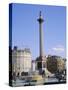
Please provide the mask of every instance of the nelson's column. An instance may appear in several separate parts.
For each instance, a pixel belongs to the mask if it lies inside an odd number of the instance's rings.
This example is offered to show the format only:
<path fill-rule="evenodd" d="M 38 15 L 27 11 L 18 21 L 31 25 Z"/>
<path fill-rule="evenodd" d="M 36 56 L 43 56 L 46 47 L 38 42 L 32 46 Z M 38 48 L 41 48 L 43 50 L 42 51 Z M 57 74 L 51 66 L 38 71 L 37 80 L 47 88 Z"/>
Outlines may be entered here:
<path fill-rule="evenodd" d="M 39 74 L 43 74 L 42 73 L 45 69 L 46 64 L 45 66 L 46 63 L 45 62 L 46 60 L 45 59 L 44 52 L 43 41 L 43 39 L 44 41 L 43 36 L 42 24 L 44 21 L 44 20 L 41 15 L 41 11 L 40 10 L 39 17 L 37 20 L 39 23 L 39 57 L 36 59 L 37 63 L 37 69 L 39 70 Z"/>

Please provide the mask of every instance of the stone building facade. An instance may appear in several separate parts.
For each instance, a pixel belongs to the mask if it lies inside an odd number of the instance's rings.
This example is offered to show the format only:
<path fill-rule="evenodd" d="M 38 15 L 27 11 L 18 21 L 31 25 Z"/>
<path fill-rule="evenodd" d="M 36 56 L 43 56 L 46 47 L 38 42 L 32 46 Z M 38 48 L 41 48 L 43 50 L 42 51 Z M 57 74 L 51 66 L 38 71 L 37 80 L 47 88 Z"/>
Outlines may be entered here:
<path fill-rule="evenodd" d="M 31 70 L 31 61 L 32 57 L 31 54 L 30 49 L 25 48 L 24 50 L 17 49 L 15 46 L 14 49 L 12 51 L 12 71 L 16 73 L 16 77 L 18 75 L 22 75 L 23 72 L 25 72 L 29 73 Z"/>

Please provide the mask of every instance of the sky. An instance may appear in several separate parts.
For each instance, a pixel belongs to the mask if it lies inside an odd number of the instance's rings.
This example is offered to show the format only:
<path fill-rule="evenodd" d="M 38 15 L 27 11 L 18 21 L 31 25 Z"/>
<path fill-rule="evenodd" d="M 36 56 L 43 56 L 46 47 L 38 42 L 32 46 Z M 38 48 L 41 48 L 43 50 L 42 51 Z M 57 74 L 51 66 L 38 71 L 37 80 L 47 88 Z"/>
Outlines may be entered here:
<path fill-rule="evenodd" d="M 56 6 L 44 5 L 40 5 L 24 4 L 13 4 L 12 7 L 12 47 L 17 46 L 18 46 L 19 49 L 30 48 L 32 55 L 32 59 L 36 60 L 35 59 L 39 56 L 39 24 L 37 20 L 39 18 L 39 14 L 40 10 L 42 12 L 42 16 L 44 20 L 42 27 L 43 33 L 44 49 L 44 53 L 46 56 L 49 55 L 57 55 L 62 57 L 66 57 L 66 7 L 62 6 Z"/>

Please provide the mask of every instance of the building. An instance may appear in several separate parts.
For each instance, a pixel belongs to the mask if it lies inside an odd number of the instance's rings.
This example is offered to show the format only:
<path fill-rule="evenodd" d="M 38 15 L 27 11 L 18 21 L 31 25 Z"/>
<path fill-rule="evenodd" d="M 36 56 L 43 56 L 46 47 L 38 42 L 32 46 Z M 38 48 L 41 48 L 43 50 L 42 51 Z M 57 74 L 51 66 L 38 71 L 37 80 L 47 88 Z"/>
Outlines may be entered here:
<path fill-rule="evenodd" d="M 64 60 L 59 56 L 53 56 L 49 55 L 47 58 L 46 65 L 47 63 L 47 69 L 52 73 L 56 73 L 59 69 L 59 71 L 63 71 L 64 69 Z"/>
<path fill-rule="evenodd" d="M 24 50 L 21 50 L 16 47 L 14 47 L 14 49 L 12 51 L 12 71 L 15 72 L 16 76 L 23 75 L 23 72 L 27 72 L 27 73 L 31 71 L 31 61 L 32 57 L 31 54 L 30 49 L 25 48 Z"/>
<path fill-rule="evenodd" d="M 64 58 L 63 57 L 64 63 L 64 68 L 65 70 L 67 66 L 66 65 L 66 61 L 68 61 Z"/>
<path fill-rule="evenodd" d="M 36 60 L 32 60 L 32 72 L 35 72 L 36 70 Z"/>

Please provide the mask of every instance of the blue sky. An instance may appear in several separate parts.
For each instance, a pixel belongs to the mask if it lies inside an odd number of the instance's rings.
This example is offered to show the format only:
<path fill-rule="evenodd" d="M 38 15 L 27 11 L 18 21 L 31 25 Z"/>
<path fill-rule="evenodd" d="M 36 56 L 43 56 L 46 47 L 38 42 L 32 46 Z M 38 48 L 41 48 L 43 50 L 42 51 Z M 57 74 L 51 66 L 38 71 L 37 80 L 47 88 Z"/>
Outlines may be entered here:
<path fill-rule="evenodd" d="M 44 20 L 43 26 L 44 40 L 44 51 L 45 55 L 58 55 L 64 57 L 66 57 L 66 52 L 65 54 L 66 50 L 66 7 L 62 6 L 55 6 L 41 5 L 19 4 L 13 4 L 12 11 L 12 46 L 16 46 L 15 45 L 19 47 L 17 48 L 26 48 L 24 47 L 30 48 L 32 55 L 32 59 L 36 59 L 37 56 L 39 56 L 39 25 L 37 21 L 37 20 L 39 16 L 39 11 L 42 11 L 42 16 Z"/>

